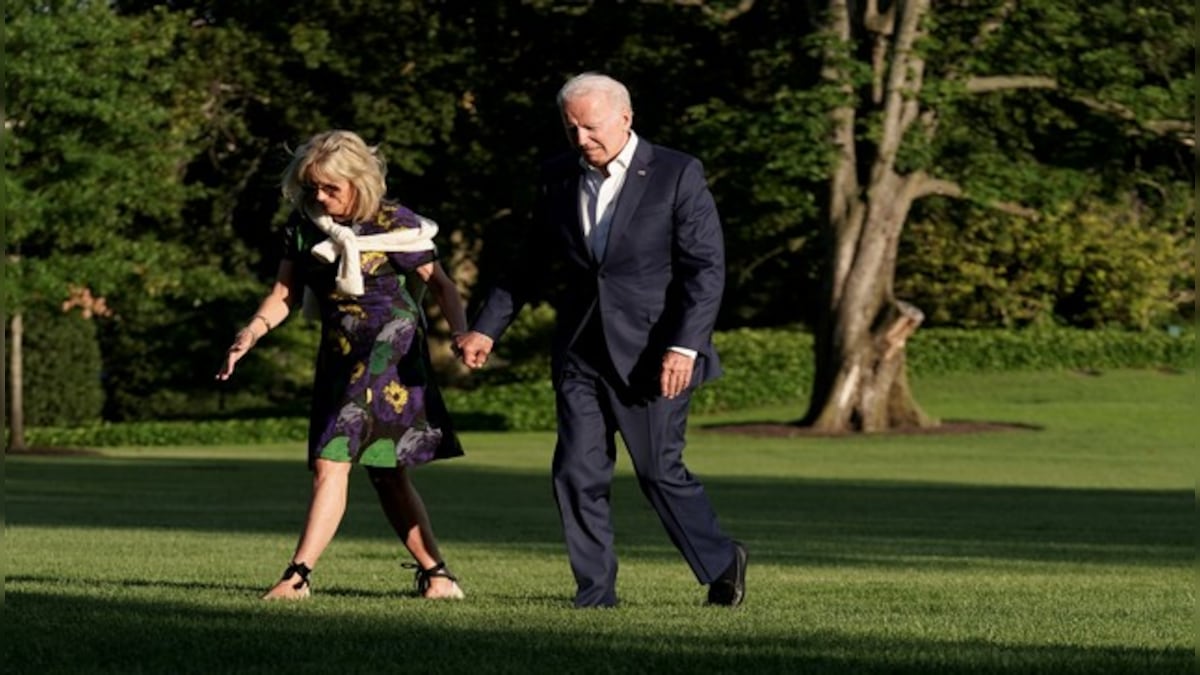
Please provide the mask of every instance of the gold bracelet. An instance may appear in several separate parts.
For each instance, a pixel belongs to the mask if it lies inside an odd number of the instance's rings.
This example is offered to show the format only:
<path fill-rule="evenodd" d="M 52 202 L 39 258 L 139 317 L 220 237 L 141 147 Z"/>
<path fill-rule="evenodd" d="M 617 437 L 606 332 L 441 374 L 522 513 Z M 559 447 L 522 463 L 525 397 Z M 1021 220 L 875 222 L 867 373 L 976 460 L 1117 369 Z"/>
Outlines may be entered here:
<path fill-rule="evenodd" d="M 273 329 L 272 325 L 264 315 L 260 314 L 256 314 L 252 319 L 252 321 L 256 319 L 262 321 L 266 327 L 268 333 Z"/>

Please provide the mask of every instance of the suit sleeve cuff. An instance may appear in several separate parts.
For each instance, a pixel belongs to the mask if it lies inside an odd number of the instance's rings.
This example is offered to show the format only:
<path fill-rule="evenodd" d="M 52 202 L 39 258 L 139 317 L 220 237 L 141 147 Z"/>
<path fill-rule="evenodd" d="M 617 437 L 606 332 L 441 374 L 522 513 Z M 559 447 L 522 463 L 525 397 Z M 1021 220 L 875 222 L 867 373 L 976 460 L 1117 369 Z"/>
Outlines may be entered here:
<path fill-rule="evenodd" d="M 696 350 L 688 349 L 683 347 L 677 346 L 673 346 L 669 347 L 670 352 L 671 351 L 682 354 L 694 360 L 697 357 L 698 353 Z"/>

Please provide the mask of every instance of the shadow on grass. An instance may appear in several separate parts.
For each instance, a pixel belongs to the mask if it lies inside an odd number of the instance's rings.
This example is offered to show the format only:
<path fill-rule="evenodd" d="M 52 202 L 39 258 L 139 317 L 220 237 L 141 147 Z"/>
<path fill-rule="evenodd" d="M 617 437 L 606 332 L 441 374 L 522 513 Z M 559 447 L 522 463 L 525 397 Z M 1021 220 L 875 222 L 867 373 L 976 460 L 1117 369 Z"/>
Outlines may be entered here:
<path fill-rule="evenodd" d="M 808 565 L 895 565 L 956 566 L 1003 560 L 1064 561 L 1136 565 L 1190 564 L 1194 557 L 1192 534 L 1193 494 L 1185 491 L 1087 490 L 854 481 L 705 477 L 705 484 L 726 530 L 749 545 L 757 563 Z M 259 461 L 62 457 L 25 459 L 6 465 L 5 506 L 9 526 L 140 528 L 208 532 L 295 533 L 303 518 L 311 477 L 301 464 Z M 546 474 L 493 471 L 447 463 L 413 472 L 442 541 L 482 544 L 561 547 L 561 536 Z M 637 556 L 677 556 L 631 477 L 618 475 L 612 494 L 618 545 Z M 392 538 L 361 470 L 354 474 L 349 513 L 338 536 Z"/>
<path fill-rule="evenodd" d="M 444 620 L 455 611 L 395 612 L 385 616 L 265 603 L 221 609 L 170 603 L 68 597 L 48 594 L 17 592 L 8 595 L 4 661 L 13 673 L 125 673 L 136 672 L 191 673 L 379 673 L 412 671 L 426 673 L 856 673 L 910 673 L 1081 674 L 1182 672 L 1192 655 L 1185 649 L 1084 648 L 852 635 L 831 631 L 777 631 L 770 635 L 733 631 L 715 639 L 674 637 L 687 643 L 685 650 L 621 625 L 629 619 L 623 612 L 593 613 L 580 622 L 574 612 L 553 629 L 532 627 L 519 622 L 492 627 L 448 630 Z M 79 630 L 79 622 L 87 622 L 89 629 Z"/>

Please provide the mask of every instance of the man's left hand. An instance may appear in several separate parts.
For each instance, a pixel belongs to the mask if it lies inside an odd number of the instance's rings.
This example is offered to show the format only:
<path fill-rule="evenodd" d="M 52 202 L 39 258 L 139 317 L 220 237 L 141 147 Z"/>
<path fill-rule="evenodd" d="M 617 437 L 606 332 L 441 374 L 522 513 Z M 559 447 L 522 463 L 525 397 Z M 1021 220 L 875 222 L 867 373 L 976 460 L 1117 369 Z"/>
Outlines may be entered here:
<path fill-rule="evenodd" d="M 675 351 L 668 350 L 663 358 L 660 378 L 661 390 L 663 396 L 670 399 L 674 398 L 683 392 L 690 384 L 692 377 L 695 359 Z"/>

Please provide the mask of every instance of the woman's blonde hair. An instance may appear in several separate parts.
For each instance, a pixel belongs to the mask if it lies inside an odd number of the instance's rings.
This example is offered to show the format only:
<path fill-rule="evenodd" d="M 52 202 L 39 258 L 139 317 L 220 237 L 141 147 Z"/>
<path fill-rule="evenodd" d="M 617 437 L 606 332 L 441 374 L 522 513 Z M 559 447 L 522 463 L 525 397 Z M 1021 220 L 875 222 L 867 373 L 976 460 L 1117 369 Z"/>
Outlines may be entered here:
<path fill-rule="evenodd" d="M 281 185 L 284 198 L 311 217 L 322 214 L 323 210 L 315 198 L 314 184 L 334 180 L 344 180 L 350 183 L 354 191 L 350 219 L 360 222 L 372 218 L 378 211 L 386 192 L 386 163 L 376 146 L 368 146 L 358 134 L 344 130 L 331 130 L 315 134 L 292 152 L 292 158 L 283 174 Z"/>

